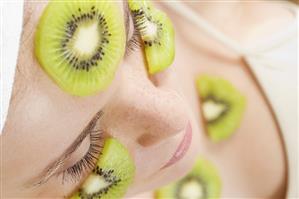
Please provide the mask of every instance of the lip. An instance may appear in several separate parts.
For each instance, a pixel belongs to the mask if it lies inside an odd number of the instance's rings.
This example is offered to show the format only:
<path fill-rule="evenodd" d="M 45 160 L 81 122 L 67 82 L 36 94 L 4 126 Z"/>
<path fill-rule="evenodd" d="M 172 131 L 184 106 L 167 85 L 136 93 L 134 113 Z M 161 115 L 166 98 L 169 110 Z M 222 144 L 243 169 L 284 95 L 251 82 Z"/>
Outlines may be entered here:
<path fill-rule="evenodd" d="M 168 162 L 162 167 L 162 169 L 166 168 L 174 164 L 183 158 L 188 150 L 190 146 L 192 139 L 192 129 L 191 124 L 189 121 L 188 124 L 185 130 L 185 134 L 182 140 L 177 148 L 175 152 Z"/>

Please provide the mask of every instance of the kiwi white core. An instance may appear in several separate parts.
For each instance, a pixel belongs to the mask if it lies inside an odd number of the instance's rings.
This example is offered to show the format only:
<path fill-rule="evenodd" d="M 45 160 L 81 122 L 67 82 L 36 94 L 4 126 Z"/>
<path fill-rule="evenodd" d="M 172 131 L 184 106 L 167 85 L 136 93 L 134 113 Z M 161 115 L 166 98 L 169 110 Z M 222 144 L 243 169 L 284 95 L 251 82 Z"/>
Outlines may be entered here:
<path fill-rule="evenodd" d="M 101 38 L 100 37 L 98 25 L 96 21 L 91 22 L 93 23 L 89 23 L 85 25 L 83 25 L 83 24 L 79 26 L 78 31 L 77 29 L 74 35 L 74 42 L 73 47 L 77 54 L 78 53 L 80 55 L 91 55 L 96 49 L 99 44 Z"/>
<path fill-rule="evenodd" d="M 155 38 L 157 34 L 158 29 L 156 24 L 147 20 L 146 20 L 143 25 L 144 27 L 144 29 L 142 35 L 142 39 L 145 40 L 151 40 Z"/>
<path fill-rule="evenodd" d="M 103 189 L 111 185 L 111 183 L 107 182 L 103 177 L 95 174 L 91 174 L 88 178 L 84 184 L 82 188 L 84 189 L 85 193 L 89 194 L 93 194 L 98 192 Z"/>
<path fill-rule="evenodd" d="M 187 199 L 196 199 L 203 198 L 204 194 L 204 190 L 201 184 L 199 184 L 199 182 L 195 180 L 192 180 L 183 184 L 181 189 L 180 198 Z"/>
<path fill-rule="evenodd" d="M 216 119 L 225 111 L 226 107 L 224 104 L 215 102 L 212 100 L 206 100 L 208 101 L 204 101 L 202 105 L 203 115 L 204 117 L 207 121 L 211 121 Z"/>

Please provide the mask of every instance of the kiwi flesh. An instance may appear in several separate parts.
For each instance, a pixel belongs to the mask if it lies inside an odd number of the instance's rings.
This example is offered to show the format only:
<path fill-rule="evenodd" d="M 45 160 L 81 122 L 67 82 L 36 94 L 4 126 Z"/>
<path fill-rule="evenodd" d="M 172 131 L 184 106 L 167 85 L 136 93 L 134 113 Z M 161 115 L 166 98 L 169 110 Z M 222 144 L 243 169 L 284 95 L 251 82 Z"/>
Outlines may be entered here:
<path fill-rule="evenodd" d="M 95 0 L 83 1 L 76 0 L 70 1 L 56 1 L 52 0 L 47 5 L 39 21 L 35 35 L 35 54 L 39 63 L 49 76 L 65 91 L 72 95 L 83 96 L 92 95 L 108 87 L 113 79 L 118 65 L 124 55 L 126 42 L 125 29 L 123 21 L 123 17 L 118 6 L 112 1 L 99 1 Z"/>
<path fill-rule="evenodd" d="M 134 163 L 126 148 L 123 145 L 113 138 L 107 138 L 104 143 L 104 147 L 98 161 L 96 166 L 86 179 L 78 190 L 71 198 L 72 199 L 111 199 L 111 198 L 116 199 L 122 198 L 126 191 L 129 185 L 131 184 L 134 177 L 135 169 Z"/>
<path fill-rule="evenodd" d="M 213 141 L 216 142 L 229 138 L 236 130 L 240 124 L 241 120 L 244 113 L 246 104 L 246 100 L 245 96 L 238 91 L 230 82 L 224 79 L 217 77 L 205 75 L 202 75 L 197 78 L 197 88 L 199 95 L 201 99 L 201 108 L 203 117 L 209 138 Z"/>
<path fill-rule="evenodd" d="M 130 10 L 132 14 L 135 27 L 138 31 L 140 35 L 144 45 L 145 52 L 146 58 L 148 65 L 148 69 L 150 74 L 154 74 L 162 71 L 171 65 L 174 59 L 175 54 L 174 29 L 172 23 L 167 15 L 163 12 L 153 7 L 150 1 L 144 0 L 139 1 L 137 0 L 129 0 L 128 2 Z"/>
<path fill-rule="evenodd" d="M 161 188 L 155 192 L 155 198 L 158 199 L 215 199 L 220 198 L 221 190 L 221 180 L 218 173 L 217 169 L 212 165 L 212 163 L 201 157 L 197 159 L 197 160 L 191 171 L 187 175 L 181 179 L 166 186 Z"/>

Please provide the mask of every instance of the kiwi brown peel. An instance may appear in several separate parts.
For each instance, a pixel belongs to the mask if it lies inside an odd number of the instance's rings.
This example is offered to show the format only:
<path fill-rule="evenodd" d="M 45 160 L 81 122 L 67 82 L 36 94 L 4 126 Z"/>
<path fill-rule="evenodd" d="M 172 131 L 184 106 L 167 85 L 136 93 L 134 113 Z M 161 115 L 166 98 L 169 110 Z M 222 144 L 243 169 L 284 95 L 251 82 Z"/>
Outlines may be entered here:
<path fill-rule="evenodd" d="M 135 166 L 133 161 L 126 148 L 120 143 L 116 140 L 112 138 L 109 138 L 105 140 L 103 149 L 96 166 L 91 173 L 84 182 L 79 189 L 70 199 L 112 199 L 110 198 L 117 199 L 122 198 L 126 191 L 129 185 L 131 184 L 134 177 L 135 170 Z"/>
<path fill-rule="evenodd" d="M 111 1 L 100 1 L 92 0 L 81 2 L 83 1 L 50 1 L 44 11 L 38 24 L 35 36 L 35 54 L 41 66 L 48 74 L 62 89 L 71 94 L 81 96 L 91 95 L 106 88 L 112 81 L 118 65 L 124 54 L 125 48 L 125 30 L 123 21 L 121 20 L 123 17 L 117 5 Z"/>
<path fill-rule="evenodd" d="M 148 69 L 150 74 L 154 74 L 164 70 L 171 65 L 174 59 L 175 53 L 174 31 L 173 26 L 170 20 L 167 15 L 163 12 L 157 9 L 152 5 L 150 1 L 144 0 L 139 1 L 137 0 L 129 0 L 128 2 L 133 18 L 135 26 L 139 32 L 144 45 L 146 58 L 148 65 Z"/>
<path fill-rule="evenodd" d="M 217 142 L 229 138 L 236 130 L 240 124 L 244 113 L 246 104 L 246 100 L 245 96 L 238 91 L 230 82 L 221 78 L 206 75 L 202 75 L 197 78 L 196 84 L 198 92 L 201 99 L 201 107 L 204 121 L 205 121 L 207 132 L 209 137 L 212 141 Z"/>
<path fill-rule="evenodd" d="M 220 177 L 216 168 L 212 163 L 207 160 L 201 157 L 197 159 L 197 160 L 191 171 L 187 175 L 181 179 L 166 186 L 161 188 L 155 192 L 155 198 L 158 199 L 212 199 L 216 199 L 220 198 L 221 190 L 221 181 Z"/>

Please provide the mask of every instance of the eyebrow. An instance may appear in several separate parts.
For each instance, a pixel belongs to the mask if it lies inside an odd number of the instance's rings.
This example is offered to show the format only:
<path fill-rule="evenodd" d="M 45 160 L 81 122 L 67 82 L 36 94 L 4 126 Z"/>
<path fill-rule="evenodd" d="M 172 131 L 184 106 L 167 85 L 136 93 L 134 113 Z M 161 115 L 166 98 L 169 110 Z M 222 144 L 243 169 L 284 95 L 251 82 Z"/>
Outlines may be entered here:
<path fill-rule="evenodd" d="M 131 40 L 131 38 L 129 38 L 129 34 L 131 29 L 133 28 L 134 29 L 130 32 L 134 32 L 135 26 L 131 26 L 130 24 L 131 12 L 129 9 L 128 2 L 125 0 L 123 4 L 124 15 L 125 23 L 126 38 L 125 55 L 126 57 L 128 54 L 128 53 L 132 48 L 130 44 Z M 133 41 L 136 46 L 137 44 L 137 43 Z"/>
<path fill-rule="evenodd" d="M 129 39 L 128 39 L 130 28 L 130 13 L 128 5 L 128 2 L 127 1 L 123 1 L 124 18 L 125 22 L 126 39 L 126 44 L 127 44 Z"/>

